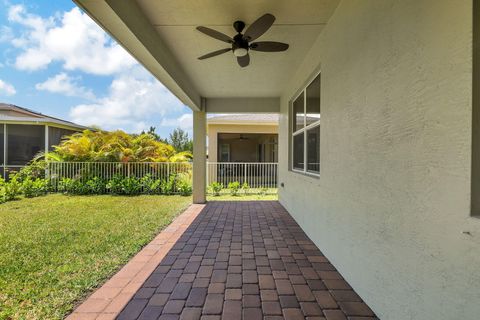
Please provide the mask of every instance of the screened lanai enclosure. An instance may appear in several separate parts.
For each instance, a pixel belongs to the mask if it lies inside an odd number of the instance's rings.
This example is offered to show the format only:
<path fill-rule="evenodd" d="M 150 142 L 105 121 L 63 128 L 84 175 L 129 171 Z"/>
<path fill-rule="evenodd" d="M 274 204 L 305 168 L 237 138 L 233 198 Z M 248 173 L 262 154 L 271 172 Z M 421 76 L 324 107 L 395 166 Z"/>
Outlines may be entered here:
<path fill-rule="evenodd" d="M 62 138 L 67 135 L 84 130 L 86 128 L 67 121 L 47 116 L 27 109 L 12 105 L 0 104 L 0 175 L 5 178 L 8 178 L 8 172 L 17 171 L 22 167 L 32 160 L 35 155 L 42 151 L 51 151 L 55 145 L 59 144 Z"/>
<path fill-rule="evenodd" d="M 69 135 L 77 131 L 62 128 L 52 127 L 45 125 L 11 124 L 4 124 L 1 126 L 0 143 L 0 150 L 4 151 L 0 155 L 2 165 L 0 171 L 2 176 L 7 177 L 9 171 L 16 171 L 32 160 L 34 156 L 40 152 L 46 150 L 51 151 L 54 145 L 59 144 L 63 136 Z"/>

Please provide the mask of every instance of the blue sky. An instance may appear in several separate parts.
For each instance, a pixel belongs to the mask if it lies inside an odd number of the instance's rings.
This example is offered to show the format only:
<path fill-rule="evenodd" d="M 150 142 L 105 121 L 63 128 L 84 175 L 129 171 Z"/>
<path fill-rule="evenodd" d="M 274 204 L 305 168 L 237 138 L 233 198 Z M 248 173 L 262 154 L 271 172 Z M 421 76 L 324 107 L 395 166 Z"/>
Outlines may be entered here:
<path fill-rule="evenodd" d="M 95 125 L 108 130 L 120 129 L 130 132 L 139 132 L 152 126 L 157 127 L 157 132 L 164 138 L 177 126 L 191 132 L 192 116 L 190 109 L 185 106 L 154 78 L 85 14 L 69 0 L 41 1 L 26 1 L 0 0 L 0 101 L 14 104 L 85 125 Z"/>

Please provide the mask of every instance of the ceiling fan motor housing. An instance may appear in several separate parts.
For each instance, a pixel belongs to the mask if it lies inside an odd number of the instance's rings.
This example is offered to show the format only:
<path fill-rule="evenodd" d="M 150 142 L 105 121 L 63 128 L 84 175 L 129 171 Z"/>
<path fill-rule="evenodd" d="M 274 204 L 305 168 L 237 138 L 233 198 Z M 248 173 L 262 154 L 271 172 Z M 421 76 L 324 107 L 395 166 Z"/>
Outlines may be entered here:
<path fill-rule="evenodd" d="M 237 34 L 237 35 L 233 37 L 233 41 L 232 48 L 234 50 L 240 48 L 242 48 L 248 50 L 248 41 L 244 39 L 242 34 Z"/>
<path fill-rule="evenodd" d="M 234 29 L 239 33 L 241 33 L 245 27 L 245 23 L 242 21 L 235 21 L 233 24 Z"/>

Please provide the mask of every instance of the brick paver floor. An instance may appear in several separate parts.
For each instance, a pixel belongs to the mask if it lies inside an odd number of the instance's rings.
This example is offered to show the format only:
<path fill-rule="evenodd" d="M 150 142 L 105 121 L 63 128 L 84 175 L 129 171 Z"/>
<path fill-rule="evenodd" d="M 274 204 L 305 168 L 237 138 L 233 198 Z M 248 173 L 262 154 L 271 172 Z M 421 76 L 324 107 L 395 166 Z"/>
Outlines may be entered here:
<path fill-rule="evenodd" d="M 142 285 L 137 290 L 116 319 L 206 319 L 248 320 L 263 319 L 307 319 L 348 320 L 376 319 L 373 313 L 317 248 L 283 207 L 276 201 L 259 201 L 255 202 L 209 202 L 178 239 Z M 102 314 L 95 317 L 100 320 Z"/>

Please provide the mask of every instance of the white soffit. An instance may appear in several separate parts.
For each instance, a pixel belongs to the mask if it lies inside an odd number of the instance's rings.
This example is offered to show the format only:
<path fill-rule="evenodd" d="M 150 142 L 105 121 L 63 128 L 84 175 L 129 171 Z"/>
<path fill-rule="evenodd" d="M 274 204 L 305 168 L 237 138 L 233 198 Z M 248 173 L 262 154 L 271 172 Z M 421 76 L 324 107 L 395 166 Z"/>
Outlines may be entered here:
<path fill-rule="evenodd" d="M 335 10 L 340 0 L 150 0 L 72 0 L 84 10 L 158 79 L 186 104 L 194 110 L 202 108 L 201 97 L 207 98 L 206 102 L 226 98 L 278 98 L 281 94 L 290 78 L 298 67 Z M 290 47 L 286 52 L 276 53 L 252 52 L 250 65 L 245 68 L 240 68 L 231 52 L 210 59 L 199 61 L 198 57 L 209 52 L 228 47 L 228 44 L 209 37 L 196 30 L 199 25 L 210 27 L 231 36 L 235 34 L 232 25 L 235 20 L 242 20 L 248 25 L 267 12 L 277 16 L 274 25 L 256 41 L 277 41 L 289 43 Z"/>
<path fill-rule="evenodd" d="M 289 75 L 293 74 L 334 11 L 339 1 L 335 0 L 244 0 L 240 1 L 210 0 L 136 0 L 139 6 L 181 65 L 201 96 L 206 97 L 278 97 L 289 79 Z M 249 67 L 243 68 L 239 67 L 232 52 L 201 61 L 196 58 L 211 51 L 229 47 L 229 45 L 200 33 L 195 28 L 200 25 L 209 27 L 231 36 L 236 34 L 231 24 L 236 20 L 243 20 L 248 25 L 265 13 L 270 13 L 276 16 L 276 21 L 270 30 L 256 41 L 278 41 L 287 43 L 291 46 L 286 52 L 278 53 L 250 52 L 251 60 Z"/>

